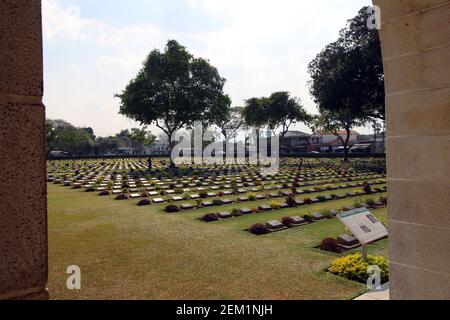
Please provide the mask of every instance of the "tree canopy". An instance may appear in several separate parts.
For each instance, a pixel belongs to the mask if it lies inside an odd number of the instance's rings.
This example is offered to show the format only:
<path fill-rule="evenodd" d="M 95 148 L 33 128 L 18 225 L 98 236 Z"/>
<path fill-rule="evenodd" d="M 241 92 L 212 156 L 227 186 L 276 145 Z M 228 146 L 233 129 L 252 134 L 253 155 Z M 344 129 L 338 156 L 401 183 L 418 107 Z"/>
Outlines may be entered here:
<path fill-rule="evenodd" d="M 311 116 L 306 111 L 301 104 L 300 99 L 292 97 L 288 92 L 275 92 L 270 96 L 267 110 L 267 119 L 268 127 L 273 130 L 281 129 L 280 135 L 284 137 L 294 123 L 302 122 L 308 124 L 311 120 Z"/>
<path fill-rule="evenodd" d="M 325 47 L 309 65 L 309 72 L 312 79 L 310 89 L 315 101 L 321 109 L 338 111 L 342 109 L 360 119 L 380 119 L 384 120 L 385 110 L 384 74 L 382 61 L 381 48 L 378 30 L 367 28 L 367 22 L 370 17 L 369 8 L 364 6 L 355 18 L 349 20 L 345 28 L 341 30 L 339 39 Z"/>
<path fill-rule="evenodd" d="M 67 152 L 73 155 L 92 155 L 90 154 L 100 155 L 116 151 L 120 147 L 126 147 L 133 148 L 135 153 L 139 154 L 143 153 L 145 146 L 152 145 L 156 138 L 146 127 L 140 128 L 134 128 L 130 130 L 126 129 L 113 136 L 101 137 L 96 137 L 92 128 L 81 127 L 77 127 L 63 120 L 58 120 L 46 119 L 46 135 L 47 155 L 52 151 L 60 151 Z"/>
<path fill-rule="evenodd" d="M 320 115 L 315 122 L 315 126 L 330 133 L 334 133 L 343 144 L 345 161 L 347 160 L 348 146 L 351 130 L 356 126 L 362 126 L 375 119 L 384 119 L 384 78 L 379 37 L 376 29 L 371 30 L 367 26 L 367 22 L 370 16 L 369 9 L 366 7 L 361 9 L 356 17 L 348 21 L 347 26 L 341 30 L 339 39 L 325 47 L 309 65 L 308 69 L 312 80 L 310 84 L 310 91 L 319 109 Z M 348 133 L 345 139 L 336 133 L 340 130 L 344 130 Z"/>
<path fill-rule="evenodd" d="M 229 109 L 228 108 L 226 115 L 222 118 L 215 121 L 215 125 L 220 128 L 221 133 L 227 141 L 236 137 L 238 131 L 245 128 L 245 120 L 243 114 L 243 107 L 234 107 Z"/>
<path fill-rule="evenodd" d="M 121 100 L 120 113 L 144 125 L 154 124 L 166 134 L 169 140 L 176 131 L 184 127 L 192 127 L 195 121 L 201 121 L 209 124 L 214 123 L 217 119 L 225 116 L 232 100 L 222 92 L 226 80 L 220 76 L 218 70 L 203 58 L 196 58 L 187 51 L 187 49 L 174 40 L 169 40 L 163 53 L 158 50 L 151 51 L 144 63 L 142 68 L 135 78 L 131 80 L 122 93 L 115 95 Z"/>
<path fill-rule="evenodd" d="M 268 125 L 268 111 L 267 111 L 269 104 L 269 99 L 264 97 L 260 98 L 251 98 L 245 101 L 245 105 L 242 111 L 242 114 L 246 124 L 249 127 L 253 127 L 259 130 L 264 127 Z"/>
<path fill-rule="evenodd" d="M 78 128 L 63 120 L 52 120 L 48 119 L 46 122 L 46 150 L 48 155 L 52 151 L 63 151 L 71 153 L 83 155 L 91 153 L 91 150 L 94 145 L 94 141 L 95 137 L 91 128 Z"/>
<path fill-rule="evenodd" d="M 384 72 L 381 45 L 379 34 L 379 30 L 375 28 L 369 29 L 367 23 L 371 18 L 372 12 L 372 7 L 363 7 L 354 18 L 350 19 L 344 29 L 340 33 L 340 37 L 348 51 L 354 51 L 355 59 L 357 63 L 358 70 L 361 91 L 359 95 L 363 97 L 361 105 L 367 116 L 385 121 L 385 93 Z"/>
<path fill-rule="evenodd" d="M 311 117 L 302 106 L 299 98 L 291 97 L 288 92 L 274 92 L 270 97 L 252 98 L 247 100 L 242 113 L 247 125 L 259 129 L 266 127 L 272 130 L 281 129 L 280 135 L 284 137 L 292 125 L 299 122 L 309 123 L 311 121 Z"/>

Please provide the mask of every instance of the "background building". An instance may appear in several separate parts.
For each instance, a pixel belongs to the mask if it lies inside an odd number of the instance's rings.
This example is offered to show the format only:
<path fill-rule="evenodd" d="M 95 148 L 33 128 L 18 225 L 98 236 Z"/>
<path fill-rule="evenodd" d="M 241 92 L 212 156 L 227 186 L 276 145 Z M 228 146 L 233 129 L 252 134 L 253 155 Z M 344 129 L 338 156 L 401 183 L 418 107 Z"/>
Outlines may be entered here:
<path fill-rule="evenodd" d="M 300 131 L 288 131 L 284 137 L 280 139 L 280 150 L 282 154 L 308 153 L 309 149 L 310 139 L 310 134 L 305 133 Z"/>

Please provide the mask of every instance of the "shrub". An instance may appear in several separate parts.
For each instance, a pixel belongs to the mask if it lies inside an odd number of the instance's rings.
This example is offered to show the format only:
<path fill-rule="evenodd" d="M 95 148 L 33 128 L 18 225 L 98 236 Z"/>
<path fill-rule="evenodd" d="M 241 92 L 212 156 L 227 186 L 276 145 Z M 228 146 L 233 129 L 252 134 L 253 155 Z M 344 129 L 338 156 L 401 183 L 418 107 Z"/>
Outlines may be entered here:
<path fill-rule="evenodd" d="M 178 206 L 176 205 L 169 205 L 165 207 L 165 211 L 168 213 L 172 213 L 179 212 L 180 210 Z"/>
<path fill-rule="evenodd" d="M 281 208 L 281 204 L 280 203 L 276 201 L 272 201 L 270 204 L 270 205 L 273 210 L 277 210 Z"/>
<path fill-rule="evenodd" d="M 372 206 L 376 203 L 375 202 L 373 199 L 369 198 L 367 199 L 366 200 L 367 205 Z"/>
<path fill-rule="evenodd" d="M 370 185 L 371 184 L 366 183 L 365 185 L 364 183 L 363 191 L 366 193 L 372 193 L 372 189 Z"/>
<path fill-rule="evenodd" d="M 387 205 L 387 198 L 385 197 L 380 197 L 379 200 L 381 202 L 386 205 Z"/>
<path fill-rule="evenodd" d="M 144 199 L 140 200 L 137 204 L 139 206 L 146 206 L 151 204 L 151 201 L 150 201 L 146 199 Z"/>
<path fill-rule="evenodd" d="M 353 203 L 353 207 L 358 208 L 362 208 L 364 205 L 361 200 L 357 200 Z"/>
<path fill-rule="evenodd" d="M 199 194 L 200 198 L 204 199 L 208 197 L 207 192 L 206 191 L 203 191 L 199 192 Z"/>
<path fill-rule="evenodd" d="M 216 200 L 213 200 L 213 204 L 214 206 L 218 206 L 222 205 L 222 201 L 218 199 L 214 199 Z"/>
<path fill-rule="evenodd" d="M 381 279 L 383 284 L 389 281 L 389 264 L 388 260 L 384 257 L 380 256 L 373 256 L 369 255 L 367 261 L 363 260 L 360 252 L 355 254 L 337 259 L 329 266 L 328 271 L 333 274 L 341 276 L 351 280 L 354 280 L 359 282 L 366 283 L 368 277 L 370 276 L 367 272 L 368 266 L 375 265 L 379 266 L 381 271 Z"/>
<path fill-rule="evenodd" d="M 297 206 L 296 201 L 294 196 L 291 195 L 286 197 L 286 203 L 288 206 L 292 208 Z"/>
<path fill-rule="evenodd" d="M 338 195 L 333 193 L 334 194 L 329 195 L 334 199 L 335 199 L 339 196 Z"/>
<path fill-rule="evenodd" d="M 127 200 L 128 198 L 128 196 L 124 194 L 121 194 L 117 196 L 116 195 L 115 200 Z"/>
<path fill-rule="evenodd" d="M 311 223 L 314 221 L 311 215 L 310 214 L 306 214 L 302 217 L 304 218 L 306 222 Z"/>
<path fill-rule="evenodd" d="M 256 194 L 255 193 L 252 193 L 248 194 L 248 197 L 250 201 L 255 201 L 256 199 Z"/>
<path fill-rule="evenodd" d="M 167 194 L 167 192 L 163 190 L 158 193 L 162 196 L 168 195 Z"/>
<path fill-rule="evenodd" d="M 259 235 L 263 235 L 269 233 L 269 230 L 262 224 L 256 224 L 252 226 L 251 226 L 249 230 L 252 234 Z"/>
<path fill-rule="evenodd" d="M 305 199 L 303 200 L 305 204 L 312 204 L 312 199 L 308 197 L 305 197 L 307 198 L 303 198 Z"/>
<path fill-rule="evenodd" d="M 338 241 L 332 238 L 327 238 L 323 239 L 319 247 L 322 250 L 337 253 L 341 252 L 341 249 L 338 244 Z"/>
<path fill-rule="evenodd" d="M 145 191 L 143 193 L 142 191 L 140 195 L 142 198 L 146 198 L 149 197 L 149 194 Z"/>
<path fill-rule="evenodd" d="M 236 216 L 240 216 L 240 210 L 236 208 L 234 208 L 234 210 L 233 208 L 231 212 L 232 214 L 232 215 L 236 217 Z"/>
<path fill-rule="evenodd" d="M 110 195 L 109 191 L 101 191 L 99 194 L 99 196 L 109 196 Z"/>
<path fill-rule="evenodd" d="M 331 214 L 331 210 L 327 209 L 325 209 L 321 211 L 321 214 L 327 219 L 332 219 L 333 217 L 332 212 Z"/>
<path fill-rule="evenodd" d="M 213 213 L 208 213 L 210 214 L 206 214 L 202 217 L 199 219 L 205 222 L 211 222 L 219 220 L 218 216 L 217 215 Z"/>
<path fill-rule="evenodd" d="M 175 188 L 174 190 L 175 194 L 182 194 L 183 193 L 183 189 L 181 188 Z"/>
<path fill-rule="evenodd" d="M 293 219 L 290 217 L 283 217 L 281 221 L 285 227 L 292 228 L 292 226 L 294 223 Z"/>
<path fill-rule="evenodd" d="M 325 202 L 326 201 L 326 197 L 322 195 L 321 195 L 316 198 L 320 201 L 318 202 Z"/>

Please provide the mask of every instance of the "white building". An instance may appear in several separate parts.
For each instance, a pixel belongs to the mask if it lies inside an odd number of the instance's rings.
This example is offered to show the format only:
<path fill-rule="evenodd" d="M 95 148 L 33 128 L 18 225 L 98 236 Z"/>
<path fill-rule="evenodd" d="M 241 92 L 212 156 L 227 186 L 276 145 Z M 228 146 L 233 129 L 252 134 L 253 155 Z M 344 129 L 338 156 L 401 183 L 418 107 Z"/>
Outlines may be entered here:
<path fill-rule="evenodd" d="M 150 154 L 157 155 L 168 155 L 170 151 L 170 146 L 168 142 L 160 140 L 155 140 L 153 144 L 150 146 L 146 146 L 144 150 L 145 155 L 152 155 Z"/>

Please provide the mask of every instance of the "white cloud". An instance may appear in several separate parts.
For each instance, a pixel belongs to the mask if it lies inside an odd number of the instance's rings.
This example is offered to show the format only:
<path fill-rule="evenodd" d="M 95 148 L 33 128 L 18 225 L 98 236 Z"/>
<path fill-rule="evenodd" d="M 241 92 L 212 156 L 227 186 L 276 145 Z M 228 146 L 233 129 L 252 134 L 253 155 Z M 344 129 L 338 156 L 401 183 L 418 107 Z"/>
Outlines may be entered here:
<path fill-rule="evenodd" d="M 51 40 L 55 38 L 63 38 L 75 41 L 79 41 L 86 39 L 88 31 L 92 29 L 100 29 L 104 26 L 100 21 L 88 19 L 83 19 L 81 16 L 81 9 L 76 6 L 70 6 L 65 8 L 61 7 L 56 0 L 43 0 L 43 26 L 44 36 L 46 40 Z"/>
<path fill-rule="evenodd" d="M 115 57 L 108 56 L 102 55 L 95 62 L 97 69 L 102 73 L 107 75 L 124 74 L 129 74 L 138 69 L 142 62 L 141 58 L 133 56 Z"/>
<path fill-rule="evenodd" d="M 101 44 L 126 46 L 134 42 L 138 42 L 142 43 L 142 41 L 147 42 L 159 42 L 164 38 L 165 34 L 161 29 L 156 26 L 150 25 L 144 25 L 142 26 L 133 26 L 127 27 L 117 28 L 110 26 L 104 27 L 97 37 L 97 41 Z"/>

